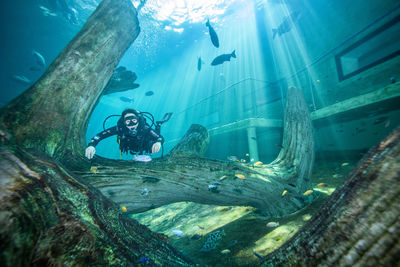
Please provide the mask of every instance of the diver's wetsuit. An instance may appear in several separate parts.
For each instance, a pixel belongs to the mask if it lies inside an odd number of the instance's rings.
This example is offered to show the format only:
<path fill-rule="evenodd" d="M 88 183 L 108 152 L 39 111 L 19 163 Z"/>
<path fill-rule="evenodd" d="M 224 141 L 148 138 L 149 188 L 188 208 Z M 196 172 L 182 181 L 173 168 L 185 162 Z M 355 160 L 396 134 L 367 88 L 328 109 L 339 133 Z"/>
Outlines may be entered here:
<path fill-rule="evenodd" d="M 120 147 L 121 152 L 127 153 L 128 151 L 133 155 L 136 151 L 140 154 L 144 152 L 150 153 L 154 143 L 159 142 L 163 145 L 164 139 L 161 135 L 156 133 L 153 129 L 146 124 L 144 127 L 139 127 L 136 134 L 133 134 L 126 130 L 122 130 L 115 126 L 107 129 L 95 135 L 91 140 L 88 145 L 94 147 L 102 140 L 106 138 L 114 135 L 118 135 L 118 140 Z"/>

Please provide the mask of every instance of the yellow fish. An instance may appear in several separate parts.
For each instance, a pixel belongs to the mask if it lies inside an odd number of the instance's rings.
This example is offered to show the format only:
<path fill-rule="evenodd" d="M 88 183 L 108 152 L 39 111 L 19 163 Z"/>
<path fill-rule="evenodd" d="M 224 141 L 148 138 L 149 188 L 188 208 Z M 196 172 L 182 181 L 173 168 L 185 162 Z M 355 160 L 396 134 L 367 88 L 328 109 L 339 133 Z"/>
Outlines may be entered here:
<path fill-rule="evenodd" d="M 121 209 L 123 212 L 127 212 L 127 208 L 124 206 L 122 206 Z"/>
<path fill-rule="evenodd" d="M 243 159 L 239 160 L 243 163 L 245 163 L 247 161 Z"/>
<path fill-rule="evenodd" d="M 229 254 L 231 251 L 229 249 L 225 249 L 221 251 L 221 254 Z"/>
<path fill-rule="evenodd" d="M 350 164 L 346 162 L 344 162 L 344 164 L 343 162 L 341 166 L 344 166 L 342 167 L 347 166 Z"/>
<path fill-rule="evenodd" d="M 316 186 L 321 187 L 326 187 L 329 186 L 325 183 L 320 183 Z"/>
<path fill-rule="evenodd" d="M 96 174 L 99 172 L 97 168 L 98 167 L 92 166 L 90 169 L 90 171 Z"/>
<path fill-rule="evenodd" d="M 249 157 L 249 153 L 246 153 L 246 156 Z"/>
<path fill-rule="evenodd" d="M 235 177 L 242 179 L 245 179 L 245 176 L 241 174 L 235 174 Z"/>
<path fill-rule="evenodd" d="M 303 195 L 306 195 L 304 196 L 309 195 L 313 193 L 313 190 L 308 190 L 304 192 Z"/>
<path fill-rule="evenodd" d="M 258 166 L 263 164 L 263 162 L 259 161 L 258 161 L 254 163 L 254 166 Z"/>
<path fill-rule="evenodd" d="M 287 192 L 287 190 L 285 190 L 282 192 L 282 196 L 284 196 Z"/>
<path fill-rule="evenodd" d="M 219 178 L 221 179 L 218 180 L 222 180 L 221 181 L 227 178 L 227 176 L 225 175 Z"/>

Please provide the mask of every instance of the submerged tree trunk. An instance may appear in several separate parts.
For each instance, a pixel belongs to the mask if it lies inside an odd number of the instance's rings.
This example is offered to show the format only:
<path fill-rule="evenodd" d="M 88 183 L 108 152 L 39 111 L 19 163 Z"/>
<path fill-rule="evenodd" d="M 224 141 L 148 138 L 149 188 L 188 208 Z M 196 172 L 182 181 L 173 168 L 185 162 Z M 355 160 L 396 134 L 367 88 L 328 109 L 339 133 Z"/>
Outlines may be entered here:
<path fill-rule="evenodd" d="M 337 189 L 307 224 L 294 236 L 280 248 L 263 259 L 263 266 L 399 266 L 400 260 L 400 132 L 399 128 L 373 148 L 356 167 L 349 176 L 344 184 Z"/>

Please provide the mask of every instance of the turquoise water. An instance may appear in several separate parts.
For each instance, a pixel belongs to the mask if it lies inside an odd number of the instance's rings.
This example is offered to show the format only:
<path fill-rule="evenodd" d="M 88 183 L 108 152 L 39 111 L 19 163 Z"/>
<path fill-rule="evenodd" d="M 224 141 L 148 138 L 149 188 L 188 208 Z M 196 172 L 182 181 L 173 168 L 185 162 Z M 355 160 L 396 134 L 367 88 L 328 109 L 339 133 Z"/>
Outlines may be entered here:
<path fill-rule="evenodd" d="M 297 0 L 163 1 L 147 0 L 144 4 L 133 0 L 135 7 L 141 7 L 138 15 L 141 31 L 138 37 L 126 52 L 119 64 L 137 75 L 137 88 L 101 97 L 90 118 L 86 136 L 87 141 L 103 129 L 103 120 L 110 115 L 118 115 L 127 107 L 149 112 L 159 121 L 166 112 L 173 112 L 171 119 L 162 126 L 165 155 L 173 148 L 191 125 L 198 122 L 210 131 L 210 145 L 206 157 L 225 160 L 232 155 L 243 160 L 248 153 L 265 163 L 273 161 L 280 151 L 284 102 L 288 85 L 302 88 L 309 110 L 312 114 L 316 147 L 316 162 L 312 181 L 315 189 L 318 183 L 328 183 L 327 189 L 320 189 L 328 196 L 369 148 L 378 142 L 400 123 L 400 91 L 399 26 L 400 6 L 396 0 L 344 1 Z M 205 264 L 252 264 L 257 261 L 254 251 L 262 255 L 269 253 L 297 231 L 304 222 L 304 215 L 311 215 L 322 202 L 323 197 L 312 207 L 280 222 L 282 233 L 265 227 L 270 219 L 257 217 L 249 207 L 215 207 L 197 205 L 192 203 L 181 203 L 133 216 L 153 230 L 168 235 L 171 243 L 192 259 Z M 95 0 L 44 0 L 32 1 L 17 1 L 0 3 L 2 44 L 1 48 L 0 105 L 3 106 L 29 88 L 40 76 L 81 28 L 100 2 Z M 111 137 L 98 144 L 95 152 L 101 156 L 116 159 L 121 157 L 115 137 Z M 268 120 L 268 125 L 256 127 L 257 152 L 250 152 L 248 132 L 242 125 L 247 119 Z M 209 253 L 199 252 L 208 234 L 223 228 L 226 234 L 217 249 Z M 217 56 L 234 52 L 237 57 L 218 65 L 210 65 Z M 208 19 L 218 37 L 219 48 L 212 43 L 209 28 L 205 26 Z M 249 221 L 257 226 L 254 232 L 239 233 L 242 227 L 247 227 Z M 115 126 L 118 117 L 107 119 L 106 127 Z M 182 229 L 185 235 L 181 237 L 171 234 L 172 229 Z M 39 53 L 44 59 L 42 67 L 33 51 Z M 234 125 L 227 131 L 220 131 L 225 125 Z M 319 112 L 325 108 L 330 108 L 324 116 Z M 154 219 L 161 214 L 166 217 L 161 221 Z M 200 240 L 191 239 L 195 234 L 201 236 Z M 123 155 L 123 159 L 130 160 L 131 155 Z M 153 91 L 154 95 L 145 95 L 149 91 Z M 178 219 L 171 223 L 171 216 Z M 203 219 L 195 217 L 202 213 Z M 152 157 L 161 157 L 160 152 Z"/>

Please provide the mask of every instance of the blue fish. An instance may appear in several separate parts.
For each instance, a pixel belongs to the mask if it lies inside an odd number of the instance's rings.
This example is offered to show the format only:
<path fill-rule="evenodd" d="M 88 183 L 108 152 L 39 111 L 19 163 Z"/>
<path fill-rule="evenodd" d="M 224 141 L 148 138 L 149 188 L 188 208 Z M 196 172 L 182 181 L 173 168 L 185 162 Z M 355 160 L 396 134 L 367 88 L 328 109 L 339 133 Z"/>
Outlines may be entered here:
<path fill-rule="evenodd" d="M 202 64 L 204 63 L 201 59 L 201 57 L 198 58 L 197 68 L 199 72 L 201 69 Z"/>
<path fill-rule="evenodd" d="M 175 235 L 179 237 L 183 237 L 184 235 L 184 233 L 179 229 L 174 229 L 170 231 Z"/>
<path fill-rule="evenodd" d="M 32 53 L 36 60 L 36 63 L 41 66 L 44 67 L 45 67 L 46 63 L 44 57 L 38 52 L 34 50 L 33 49 Z"/>
<path fill-rule="evenodd" d="M 255 252 L 253 252 L 254 255 L 261 259 L 263 258 L 263 256 Z"/>
<path fill-rule="evenodd" d="M 213 66 L 221 64 L 225 62 L 226 61 L 230 61 L 230 59 L 231 57 L 236 58 L 235 50 L 230 54 L 223 54 L 218 56 L 212 61 L 211 65 Z"/>
<path fill-rule="evenodd" d="M 218 37 L 215 31 L 211 25 L 210 24 L 209 20 L 207 20 L 206 25 L 208 28 L 209 26 L 209 32 L 211 40 L 214 46 L 218 48 L 219 46 L 219 42 Z"/>
<path fill-rule="evenodd" d="M 150 259 L 147 257 L 143 257 L 139 259 L 139 263 L 144 263 L 149 261 Z"/>

